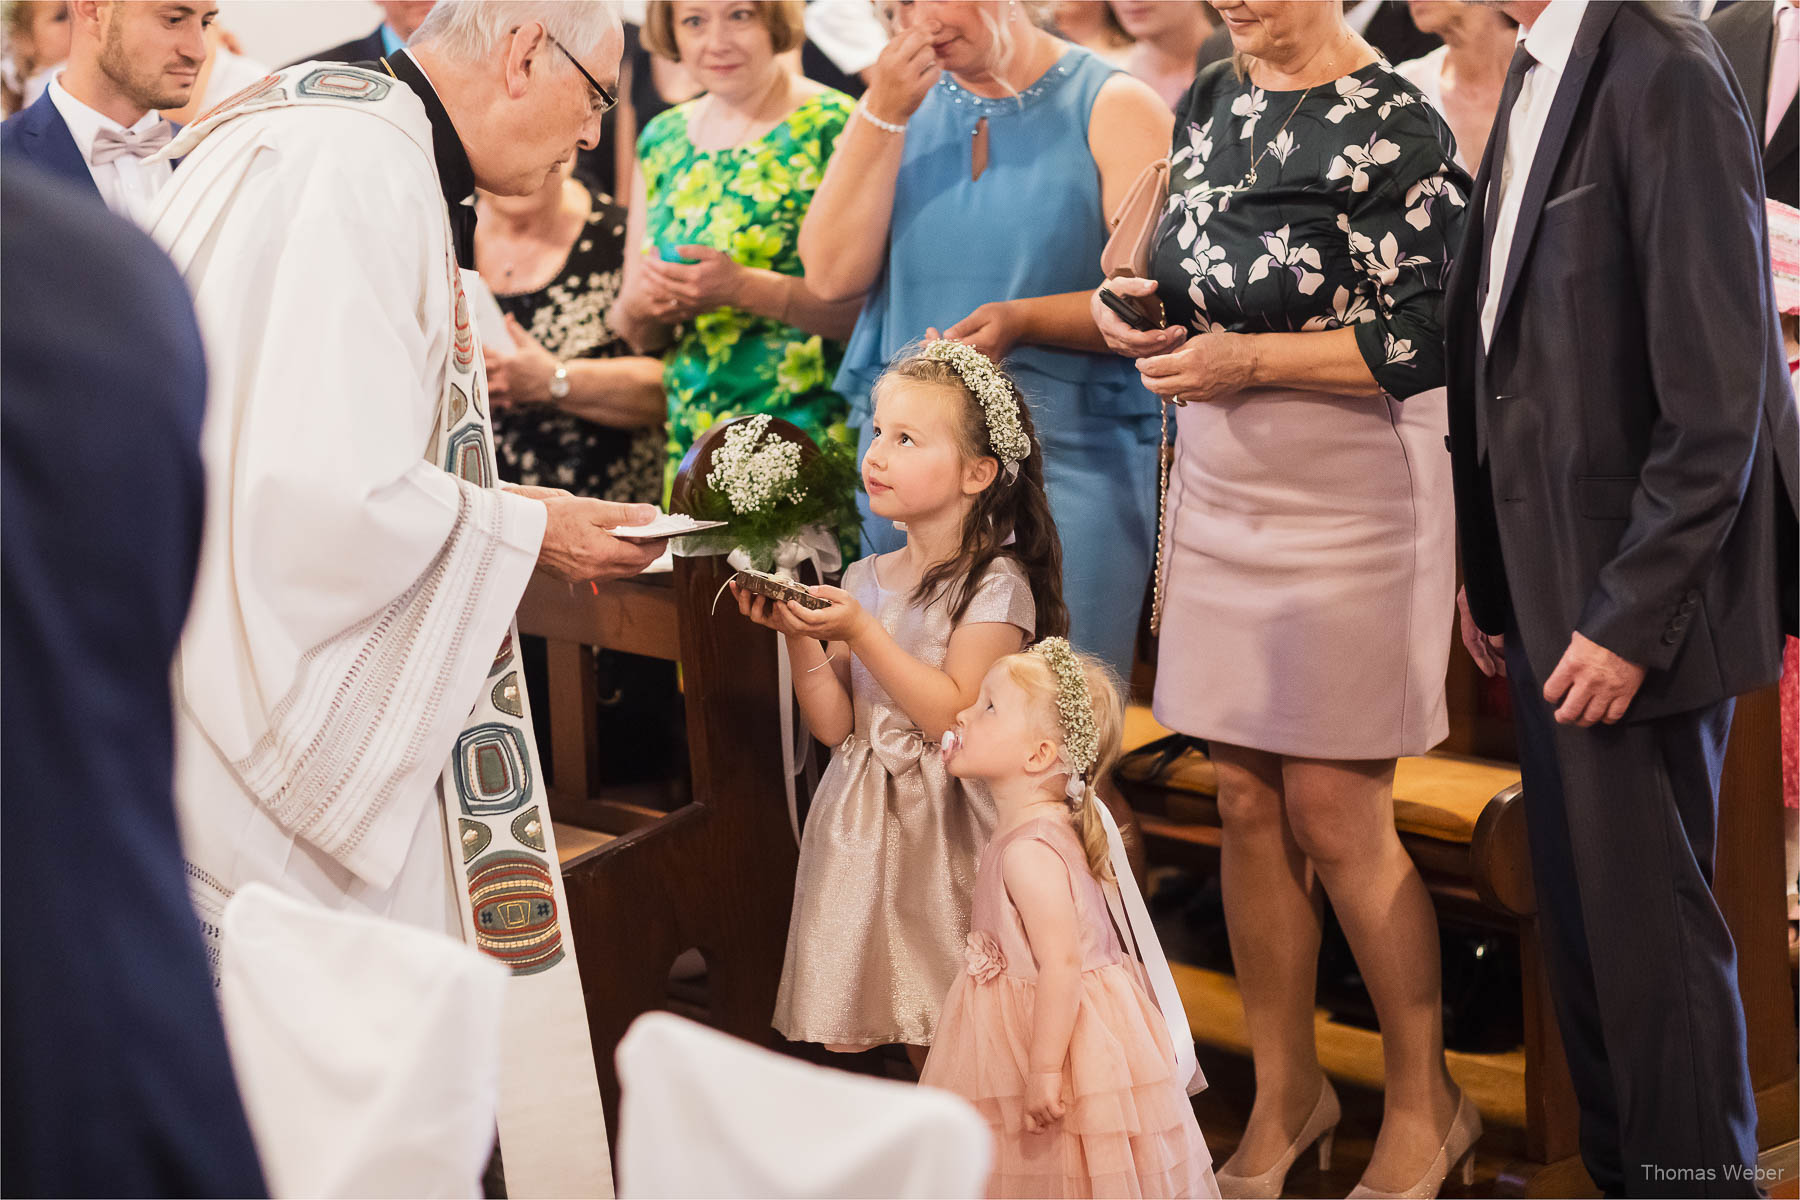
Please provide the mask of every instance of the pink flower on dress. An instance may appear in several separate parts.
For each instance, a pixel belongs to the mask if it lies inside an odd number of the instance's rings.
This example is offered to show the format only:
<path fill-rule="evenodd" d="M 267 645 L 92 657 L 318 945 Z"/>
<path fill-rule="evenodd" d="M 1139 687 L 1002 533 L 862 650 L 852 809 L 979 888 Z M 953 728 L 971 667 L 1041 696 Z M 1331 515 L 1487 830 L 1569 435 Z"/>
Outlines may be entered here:
<path fill-rule="evenodd" d="M 972 931 L 967 935 L 966 956 L 968 973 L 979 983 L 988 983 L 1004 971 L 1006 964 L 1004 953 L 994 938 L 982 931 Z"/>

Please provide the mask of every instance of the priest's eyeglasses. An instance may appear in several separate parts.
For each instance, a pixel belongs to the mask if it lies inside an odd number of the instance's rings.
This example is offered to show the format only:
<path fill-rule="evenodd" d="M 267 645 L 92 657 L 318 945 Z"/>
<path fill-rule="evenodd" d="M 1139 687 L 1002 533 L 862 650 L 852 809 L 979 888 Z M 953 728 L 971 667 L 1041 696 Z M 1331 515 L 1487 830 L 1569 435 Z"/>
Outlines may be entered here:
<path fill-rule="evenodd" d="M 599 105 L 593 115 L 598 117 L 616 106 L 617 98 L 604 86 L 556 39 L 546 29 L 545 34 L 546 39 L 561 52 L 584 78 L 597 94 Z"/>

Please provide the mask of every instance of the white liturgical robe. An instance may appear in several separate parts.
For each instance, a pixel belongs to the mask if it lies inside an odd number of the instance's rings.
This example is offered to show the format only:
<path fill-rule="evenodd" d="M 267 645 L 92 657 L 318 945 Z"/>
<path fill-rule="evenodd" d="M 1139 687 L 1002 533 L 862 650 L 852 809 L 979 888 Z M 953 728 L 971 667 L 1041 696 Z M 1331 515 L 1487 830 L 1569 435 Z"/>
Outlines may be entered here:
<path fill-rule="evenodd" d="M 184 131 L 166 153 L 186 159 L 160 197 L 150 226 L 193 290 L 208 351 L 211 394 L 202 446 L 208 472 L 206 526 L 192 610 L 176 662 L 178 808 L 197 912 L 212 927 L 228 897 L 247 883 L 464 937 L 510 967 L 499 1127 L 511 1195 L 610 1195 L 606 1140 L 555 854 L 511 642 L 511 621 L 544 537 L 545 506 L 495 488 L 478 337 L 470 326 L 425 105 L 399 78 L 314 62 L 268 77 Z"/>

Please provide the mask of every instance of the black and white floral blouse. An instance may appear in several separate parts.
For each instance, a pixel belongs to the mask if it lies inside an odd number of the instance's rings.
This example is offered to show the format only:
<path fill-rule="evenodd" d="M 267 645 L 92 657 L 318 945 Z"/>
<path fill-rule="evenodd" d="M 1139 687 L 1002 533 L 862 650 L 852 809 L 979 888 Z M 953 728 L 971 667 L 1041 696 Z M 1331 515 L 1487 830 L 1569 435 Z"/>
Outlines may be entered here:
<path fill-rule="evenodd" d="M 1308 91 L 1266 91 L 1237 78 L 1229 60 L 1201 71 L 1178 113 L 1171 157 L 1170 198 L 1159 231 L 1152 267 L 1169 322 L 1202 332 L 1216 328 L 1245 333 L 1355 329 L 1359 348 L 1379 386 L 1398 399 L 1443 385 L 1442 287 L 1459 241 L 1471 182 L 1454 160 L 1454 140 L 1447 126 L 1416 89 L 1382 60 Z"/>
<path fill-rule="evenodd" d="M 563 488 L 580 495 L 622 502 L 655 502 L 660 499 L 666 431 L 661 422 L 635 431 L 606 427 L 546 405 L 522 405 L 495 412 L 494 427 L 501 478 L 520 484 Z M 511 315 L 558 359 L 608 358 L 632 353 L 606 320 L 621 285 L 626 211 L 606 196 L 595 193 L 588 217 L 561 271 L 551 283 L 534 292 L 496 296 L 500 308 Z"/>

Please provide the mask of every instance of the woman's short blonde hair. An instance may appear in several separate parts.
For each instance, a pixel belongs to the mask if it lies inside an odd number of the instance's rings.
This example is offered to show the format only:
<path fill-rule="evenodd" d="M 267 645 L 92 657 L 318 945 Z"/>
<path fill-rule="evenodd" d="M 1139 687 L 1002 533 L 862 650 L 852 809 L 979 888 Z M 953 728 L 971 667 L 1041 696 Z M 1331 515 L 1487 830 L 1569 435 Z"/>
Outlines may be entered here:
<path fill-rule="evenodd" d="M 805 0 L 754 0 L 754 6 L 762 22 L 769 32 L 774 53 L 781 54 L 799 47 L 805 39 L 804 24 Z M 672 62 L 680 62 L 674 31 L 673 0 L 649 0 L 641 30 L 642 42 L 649 51 Z"/>

